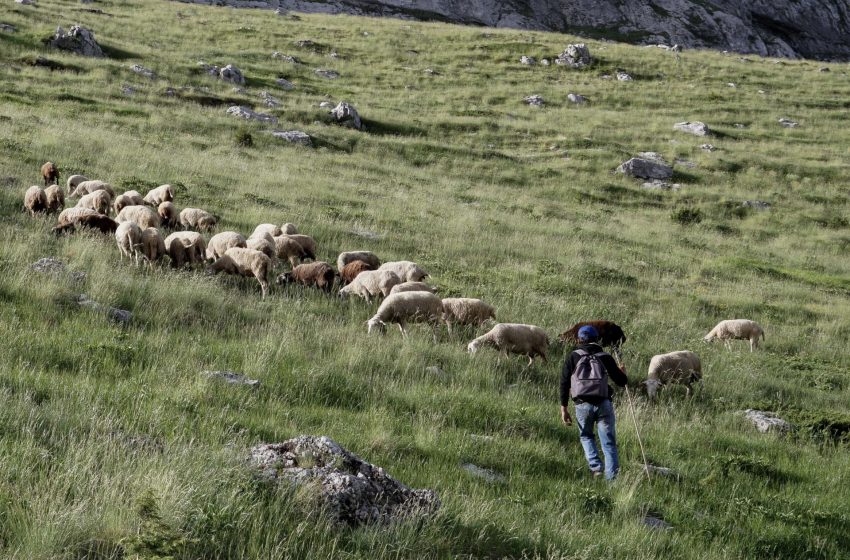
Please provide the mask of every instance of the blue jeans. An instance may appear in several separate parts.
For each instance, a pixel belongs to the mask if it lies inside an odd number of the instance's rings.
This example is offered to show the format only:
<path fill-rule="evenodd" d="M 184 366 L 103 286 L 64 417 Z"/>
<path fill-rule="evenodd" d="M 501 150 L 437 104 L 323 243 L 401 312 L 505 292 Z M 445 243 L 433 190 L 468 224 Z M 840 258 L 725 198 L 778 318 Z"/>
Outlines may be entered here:
<path fill-rule="evenodd" d="M 580 433 L 580 440 L 591 471 L 598 472 L 603 471 L 603 466 L 599 456 L 594 434 L 594 424 L 598 424 L 598 434 L 604 455 L 604 467 L 605 479 L 612 480 L 618 475 L 619 465 L 615 431 L 615 417 L 612 402 L 606 399 L 597 405 L 585 402 L 575 405 L 575 414 Z"/>

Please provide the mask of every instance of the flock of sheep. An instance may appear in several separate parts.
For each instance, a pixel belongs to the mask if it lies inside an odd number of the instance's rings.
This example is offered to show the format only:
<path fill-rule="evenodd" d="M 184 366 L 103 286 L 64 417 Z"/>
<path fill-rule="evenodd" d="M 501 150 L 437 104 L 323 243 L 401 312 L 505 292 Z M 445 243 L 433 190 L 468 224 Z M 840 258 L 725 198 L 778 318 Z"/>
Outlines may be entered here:
<path fill-rule="evenodd" d="M 328 293 L 340 284 L 339 297 L 356 295 L 371 303 L 372 298 L 384 298 L 373 317 L 368 320 L 368 333 L 385 331 L 388 324 L 396 324 L 405 338 L 407 323 L 427 323 L 432 327 L 435 341 L 438 327 L 444 323 L 451 335 L 453 325 L 480 326 L 495 319 L 495 309 L 477 298 L 438 298 L 434 288 L 423 281 L 429 274 L 413 261 L 383 262 L 371 251 L 348 251 L 338 255 L 336 271 L 326 262 L 316 260 L 317 243 L 310 235 L 299 234 L 294 224 L 259 224 L 247 238 L 234 231 L 219 232 L 206 241 L 201 232 L 210 232 L 217 226 L 218 217 L 202 209 L 185 208 L 178 213 L 174 203 L 174 190 L 167 184 L 156 187 L 143 196 L 135 191 L 127 191 L 117 196 L 109 183 L 72 174 L 66 181 L 68 197 L 77 199 L 76 206 L 65 209 L 65 191 L 57 184 L 59 169 L 49 161 L 40 168 L 45 187 L 32 186 L 24 194 L 24 208 L 33 215 L 40 212 L 59 213 L 57 225 L 51 230 L 57 235 L 87 228 L 114 235 L 122 256 L 138 264 L 146 260 L 151 267 L 167 255 L 173 268 L 207 264 L 207 274 L 224 273 L 257 279 L 264 299 L 269 290 L 268 278 L 279 261 L 287 261 L 292 269 L 277 276 L 277 285 L 297 284 L 318 288 Z M 550 341 L 546 330 L 531 324 L 497 323 L 489 332 L 472 340 L 466 348 L 473 354 L 484 346 L 491 346 L 501 352 L 527 356 L 529 367 L 538 355 L 545 363 Z M 649 397 L 654 397 L 661 386 L 670 383 L 686 384 L 689 394 L 692 383 L 702 380 L 700 357 L 690 350 L 653 356 L 645 384 Z M 718 338 L 728 345 L 732 339 L 749 340 L 752 352 L 764 337 L 764 330 L 752 320 L 737 319 L 722 321 L 703 338 L 708 341 Z M 558 337 L 564 343 L 576 343 L 578 328 L 591 323 L 600 334 L 600 344 L 612 347 L 617 354 L 626 337 L 619 325 L 609 321 L 587 321 L 576 324 Z M 169 228 L 173 232 L 164 238 L 159 228 Z"/>

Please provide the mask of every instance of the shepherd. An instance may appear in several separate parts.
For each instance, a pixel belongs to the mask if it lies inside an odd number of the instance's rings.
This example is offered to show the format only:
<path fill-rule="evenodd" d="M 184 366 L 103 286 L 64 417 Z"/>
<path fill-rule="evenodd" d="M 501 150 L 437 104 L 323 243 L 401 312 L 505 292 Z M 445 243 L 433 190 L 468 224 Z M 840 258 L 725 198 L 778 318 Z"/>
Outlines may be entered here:
<path fill-rule="evenodd" d="M 563 367 L 560 385 L 561 417 L 564 424 L 569 426 L 573 423 L 567 407 L 571 398 L 575 405 L 575 413 L 580 435 L 580 439 L 590 470 L 595 478 L 604 475 L 607 480 L 615 479 L 619 471 L 619 463 L 616 439 L 614 407 L 611 400 L 613 390 L 608 383 L 609 379 L 620 386 L 626 386 L 628 380 L 623 367 L 618 365 L 612 356 L 604 351 L 598 343 L 599 334 L 593 326 L 588 325 L 579 329 L 578 334 L 579 345 L 567 358 Z M 598 425 L 598 434 L 604 456 L 604 468 L 599 456 L 594 429 L 594 425 Z"/>

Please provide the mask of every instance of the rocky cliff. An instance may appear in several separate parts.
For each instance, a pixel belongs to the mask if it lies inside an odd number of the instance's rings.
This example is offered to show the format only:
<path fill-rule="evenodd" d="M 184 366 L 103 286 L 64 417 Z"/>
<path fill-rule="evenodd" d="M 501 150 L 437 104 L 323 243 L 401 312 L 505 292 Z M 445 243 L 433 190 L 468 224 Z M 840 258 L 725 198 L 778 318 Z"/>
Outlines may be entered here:
<path fill-rule="evenodd" d="M 800 57 L 828 60 L 850 60 L 850 0 L 439 0 L 180 0 L 195 3 L 290 10 L 304 12 L 342 13 L 444 21 L 468 24 L 567 32 L 594 38 L 606 38 L 642 44 L 658 43 L 677 44 L 690 48 L 715 48 L 769 56 Z"/>

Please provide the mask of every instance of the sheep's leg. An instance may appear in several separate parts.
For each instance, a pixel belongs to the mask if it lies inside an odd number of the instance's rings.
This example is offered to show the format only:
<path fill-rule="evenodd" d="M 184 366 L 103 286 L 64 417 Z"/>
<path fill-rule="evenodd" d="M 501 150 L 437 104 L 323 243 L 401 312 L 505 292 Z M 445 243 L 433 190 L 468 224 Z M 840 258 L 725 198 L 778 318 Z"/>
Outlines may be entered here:
<path fill-rule="evenodd" d="M 405 323 L 401 320 L 398 324 L 403 339 L 407 339 L 407 333 L 405 329 Z"/>
<path fill-rule="evenodd" d="M 528 354 L 528 363 L 526 367 L 527 368 L 532 366 L 534 358 L 534 354 Z"/>
<path fill-rule="evenodd" d="M 732 350 L 731 343 L 729 339 L 724 339 L 724 344 L 727 350 L 731 351 Z"/>
<path fill-rule="evenodd" d="M 265 299 L 268 289 L 268 282 L 262 280 L 258 278 L 258 281 L 260 284 L 262 296 L 262 299 Z"/>

